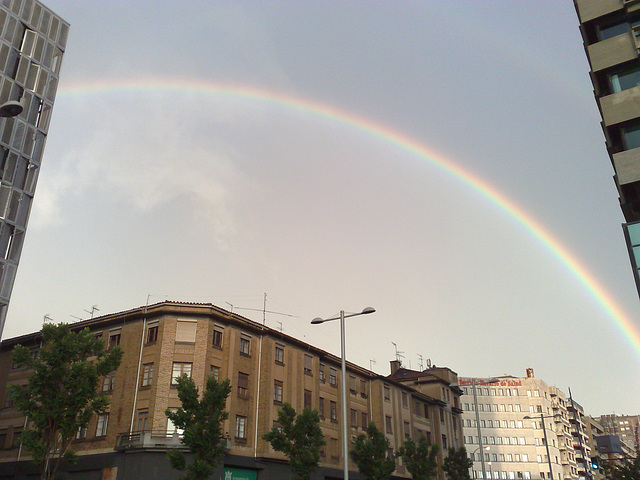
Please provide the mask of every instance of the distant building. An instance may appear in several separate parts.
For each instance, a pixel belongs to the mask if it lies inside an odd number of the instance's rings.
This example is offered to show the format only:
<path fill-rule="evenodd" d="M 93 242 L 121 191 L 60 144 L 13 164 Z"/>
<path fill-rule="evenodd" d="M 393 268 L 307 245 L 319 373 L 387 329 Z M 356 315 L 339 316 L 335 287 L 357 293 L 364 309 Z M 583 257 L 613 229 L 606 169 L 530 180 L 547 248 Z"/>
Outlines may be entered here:
<path fill-rule="evenodd" d="M 525 377 L 504 376 L 485 378 L 460 378 L 460 384 L 463 389 L 462 404 L 463 412 L 463 433 L 469 458 L 473 461 L 473 479 L 511 480 L 577 480 L 584 477 L 584 466 L 581 453 L 577 453 L 574 437 L 574 425 L 584 425 L 579 414 L 577 420 L 572 419 L 573 411 L 563 392 L 534 377 L 533 369 L 528 369 Z M 583 442 L 580 452 L 587 451 L 589 447 Z M 575 439 L 584 438 L 584 432 L 581 437 L 576 434 Z"/>
<path fill-rule="evenodd" d="M 635 453 L 640 450 L 640 415 L 628 415 L 607 414 L 595 418 L 602 426 L 607 434 L 618 436 L 623 443 L 626 444 L 626 448 Z"/>
<path fill-rule="evenodd" d="M 5 0 L 0 5 L 0 105 L 10 101 L 19 101 L 23 108 L 22 112 L 16 117 L 0 119 L 0 337 L 3 330 L 27 226 L 31 206 L 35 190 L 57 89 L 61 64 L 70 25 L 39 2 L 32 0 Z"/>
<path fill-rule="evenodd" d="M 595 97 L 601 116 L 607 152 L 614 170 L 614 179 L 618 192 L 621 209 L 627 222 L 623 227 L 637 287 L 640 293 L 640 216 L 640 103 L 636 100 L 640 95 L 640 58 L 638 53 L 640 46 L 640 7 L 638 2 L 630 0 L 574 0 L 586 53 L 591 69 L 590 73 Z"/>
<path fill-rule="evenodd" d="M 80 453 L 80 464 L 71 468 L 68 478 L 167 479 L 176 477 L 166 461 L 166 449 L 180 445 L 180 434 L 166 417 L 165 410 L 180 407 L 174 378 L 182 373 L 188 373 L 202 390 L 207 376 L 231 380 L 232 391 L 227 401 L 229 419 L 223 424 L 228 448 L 216 478 L 223 474 L 233 478 L 287 478 L 286 458 L 261 438 L 275 423 L 279 409 L 284 402 L 290 403 L 299 413 L 305 406 L 318 410 L 326 443 L 315 479 L 341 478 L 342 474 L 342 403 L 340 358 L 300 340 L 210 304 L 189 304 L 165 302 L 75 323 L 73 329 L 87 327 L 111 346 L 119 345 L 124 353 L 122 364 L 114 375 L 104 378 L 100 389 L 111 396 L 109 412 L 93 418 L 87 429 L 79 432 L 74 446 Z M 347 369 L 349 446 L 372 420 L 385 433 L 395 451 L 408 436 L 416 440 L 422 435 L 442 448 L 462 446 L 458 382 L 456 374 L 448 369 L 433 369 L 418 373 L 418 378 L 402 378 L 397 374 L 385 377 L 348 362 Z M 13 347 L 18 344 L 38 349 L 39 333 L 2 341 L 0 348 L 0 436 L 0 477 L 13 473 L 18 454 L 22 461 L 27 453 L 20 450 L 19 434 L 25 421 L 6 398 L 7 384 L 25 382 L 28 372 L 14 367 L 10 358 Z M 394 478 L 408 478 L 405 467 L 398 461 Z M 355 479 L 359 478 L 355 464 L 349 463 Z M 27 462 L 21 462 L 19 472 L 26 473 Z"/>

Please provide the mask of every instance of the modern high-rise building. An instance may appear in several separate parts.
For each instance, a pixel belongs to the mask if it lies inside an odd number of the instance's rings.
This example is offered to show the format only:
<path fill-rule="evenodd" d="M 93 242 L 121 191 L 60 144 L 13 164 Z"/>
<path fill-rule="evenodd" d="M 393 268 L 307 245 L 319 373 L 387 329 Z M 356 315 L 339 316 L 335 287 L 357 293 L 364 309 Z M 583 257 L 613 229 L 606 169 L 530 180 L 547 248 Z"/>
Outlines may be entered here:
<path fill-rule="evenodd" d="M 9 113 L 17 116 L 0 118 L 0 336 L 3 329 L 22 248 L 57 89 L 61 64 L 70 25 L 39 2 L 34 0 L 3 0 L 0 4 L 0 105 L 14 105 L 17 101 L 22 108 Z"/>
<path fill-rule="evenodd" d="M 640 293 L 640 56 L 640 3 L 636 0 L 574 0 L 580 23 L 580 29 L 591 70 L 590 74 L 594 89 L 594 93 L 601 116 L 607 151 L 614 170 L 614 178 L 618 191 L 620 203 L 626 222 L 623 226 L 637 288 Z"/>

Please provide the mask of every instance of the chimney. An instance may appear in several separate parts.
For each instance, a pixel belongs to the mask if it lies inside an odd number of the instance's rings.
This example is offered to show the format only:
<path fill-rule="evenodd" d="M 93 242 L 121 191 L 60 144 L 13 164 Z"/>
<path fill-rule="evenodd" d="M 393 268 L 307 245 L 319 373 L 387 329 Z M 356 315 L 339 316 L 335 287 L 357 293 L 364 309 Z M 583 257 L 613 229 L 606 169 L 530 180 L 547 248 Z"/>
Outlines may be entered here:
<path fill-rule="evenodd" d="M 532 368 L 527 368 L 526 371 L 526 377 L 529 378 L 534 378 L 534 369 Z"/>
<path fill-rule="evenodd" d="M 399 370 L 401 366 L 400 361 L 396 360 L 392 360 L 394 361 L 390 361 L 390 365 L 391 375 L 392 375 L 397 371 Z"/>

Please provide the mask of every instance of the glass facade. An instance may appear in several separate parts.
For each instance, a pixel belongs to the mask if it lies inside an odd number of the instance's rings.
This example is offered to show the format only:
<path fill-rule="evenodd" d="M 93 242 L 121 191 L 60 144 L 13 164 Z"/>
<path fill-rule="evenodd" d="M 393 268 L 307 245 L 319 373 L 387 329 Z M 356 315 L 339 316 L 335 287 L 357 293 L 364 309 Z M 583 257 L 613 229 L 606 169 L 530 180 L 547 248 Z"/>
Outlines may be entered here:
<path fill-rule="evenodd" d="M 9 118 L 0 118 L 0 336 L 3 329 L 29 216 L 58 85 L 61 63 L 67 40 L 69 24 L 35 0 L 2 0 L 0 4 L 0 105 L 8 101 L 19 101 L 23 108 L 22 114 Z"/>

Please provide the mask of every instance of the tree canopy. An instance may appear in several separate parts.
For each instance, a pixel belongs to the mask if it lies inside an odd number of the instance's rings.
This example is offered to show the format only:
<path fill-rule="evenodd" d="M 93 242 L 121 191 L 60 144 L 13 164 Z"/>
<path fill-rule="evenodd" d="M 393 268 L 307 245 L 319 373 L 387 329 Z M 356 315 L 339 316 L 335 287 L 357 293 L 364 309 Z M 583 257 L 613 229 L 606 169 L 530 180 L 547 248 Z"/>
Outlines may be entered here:
<path fill-rule="evenodd" d="M 423 434 L 419 439 L 417 443 L 410 438 L 405 439 L 405 441 L 398 451 L 396 455 L 402 458 L 404 464 L 414 480 L 431 480 L 437 476 L 438 468 L 437 458 L 438 448 L 437 444 L 431 445 Z"/>
<path fill-rule="evenodd" d="M 202 480 L 208 478 L 213 472 L 224 452 L 226 446 L 222 433 L 222 422 L 228 418 L 228 413 L 225 409 L 226 400 L 231 390 L 230 381 L 227 379 L 219 383 L 212 375 L 208 378 L 205 390 L 201 399 L 195 381 L 184 373 L 177 380 L 178 396 L 183 406 L 175 411 L 166 410 L 166 415 L 173 423 L 177 427 L 183 430 L 182 443 L 188 447 L 193 455 L 192 462 L 187 465 L 186 459 L 181 449 L 173 449 L 169 451 L 168 457 L 172 467 L 180 471 L 186 471 L 185 475 L 181 478 L 185 480 Z"/>
<path fill-rule="evenodd" d="M 388 440 L 384 434 L 376 426 L 374 422 L 370 422 L 365 433 L 358 436 L 351 451 L 351 457 L 357 465 L 360 473 L 368 480 L 388 480 L 396 468 L 394 456 L 393 452 L 390 452 L 390 445 Z"/>
<path fill-rule="evenodd" d="M 468 457 L 466 449 L 463 447 L 458 448 L 460 449 L 449 448 L 448 453 L 443 462 L 443 470 L 446 474 L 449 480 L 471 480 L 470 473 L 470 468 L 472 467 L 473 463 Z"/>
<path fill-rule="evenodd" d="M 640 455 L 635 458 L 629 458 L 605 462 L 603 472 L 607 480 L 636 480 L 640 479 Z"/>
<path fill-rule="evenodd" d="M 326 443 L 319 425 L 318 411 L 305 408 L 298 416 L 290 403 L 285 403 L 278 412 L 278 425 L 273 427 L 270 431 L 263 435 L 263 439 L 269 442 L 274 449 L 283 453 L 288 457 L 292 473 L 292 477 L 296 480 L 307 480 L 311 473 L 317 469 L 320 458 L 320 449 Z"/>
<path fill-rule="evenodd" d="M 43 479 L 53 478 L 60 465 L 60 457 L 74 462 L 75 452 L 69 448 L 79 430 L 86 427 L 94 414 L 106 412 L 109 402 L 107 395 L 97 392 L 100 377 L 109 374 L 118 368 L 123 353 L 118 346 L 107 352 L 103 342 L 86 328 L 80 331 L 72 331 L 67 324 L 45 324 L 41 332 L 42 345 L 37 350 L 18 345 L 13 349 L 12 358 L 16 367 L 26 367 L 31 371 L 27 385 L 9 385 L 8 393 L 16 408 L 28 420 L 20 438 L 24 446 L 30 453 Z"/>

